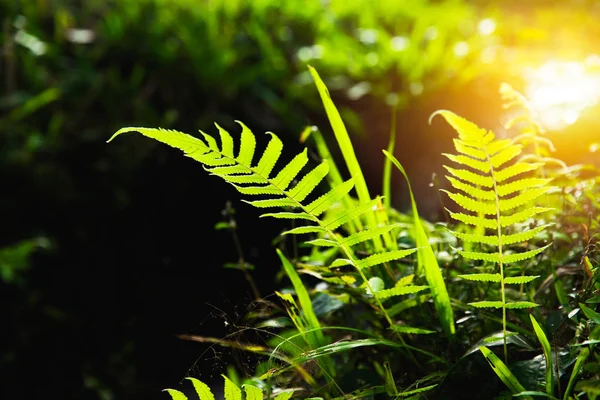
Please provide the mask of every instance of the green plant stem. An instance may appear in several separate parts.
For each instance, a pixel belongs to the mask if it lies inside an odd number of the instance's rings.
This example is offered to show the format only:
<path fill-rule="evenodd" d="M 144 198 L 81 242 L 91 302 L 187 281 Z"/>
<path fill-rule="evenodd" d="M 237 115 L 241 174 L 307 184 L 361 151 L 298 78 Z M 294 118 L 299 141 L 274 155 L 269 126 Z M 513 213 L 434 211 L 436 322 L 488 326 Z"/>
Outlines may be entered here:
<path fill-rule="evenodd" d="M 501 284 L 502 317 L 503 337 L 504 361 L 508 365 L 507 339 L 506 336 L 506 299 L 504 277 L 503 260 L 502 229 L 500 215 L 500 204 L 497 186 L 497 182 L 493 166 L 489 155 L 486 150 L 486 157 L 490 167 L 490 173 L 493 180 L 494 193 L 496 209 L 497 230 L 498 242 L 499 264 Z"/>

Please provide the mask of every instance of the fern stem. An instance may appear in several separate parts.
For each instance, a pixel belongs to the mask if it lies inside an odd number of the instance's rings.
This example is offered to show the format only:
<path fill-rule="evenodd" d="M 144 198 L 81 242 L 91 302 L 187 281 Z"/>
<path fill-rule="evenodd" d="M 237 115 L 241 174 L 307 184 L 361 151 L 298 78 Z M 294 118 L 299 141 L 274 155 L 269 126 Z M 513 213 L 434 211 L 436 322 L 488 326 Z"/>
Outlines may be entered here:
<path fill-rule="evenodd" d="M 494 195 L 495 199 L 496 213 L 497 229 L 498 245 L 499 263 L 500 275 L 501 291 L 502 313 L 503 341 L 504 361 L 507 365 L 508 361 L 506 322 L 506 305 L 505 284 L 504 280 L 503 257 L 502 234 L 502 228 L 500 216 L 500 201 L 497 186 L 497 182 L 493 165 L 490 159 L 490 154 L 486 151 L 486 157 L 490 167 L 490 173 L 493 180 Z"/>

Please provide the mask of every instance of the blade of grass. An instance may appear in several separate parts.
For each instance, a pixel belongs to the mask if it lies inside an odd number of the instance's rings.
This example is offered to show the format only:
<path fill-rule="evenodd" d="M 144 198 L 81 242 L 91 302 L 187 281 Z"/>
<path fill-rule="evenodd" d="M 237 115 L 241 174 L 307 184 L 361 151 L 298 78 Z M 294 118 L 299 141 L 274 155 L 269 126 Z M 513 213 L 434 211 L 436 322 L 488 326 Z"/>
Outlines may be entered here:
<path fill-rule="evenodd" d="M 390 159 L 386 157 L 384 161 L 383 174 L 382 190 L 384 201 L 384 205 L 387 210 L 391 208 L 391 169 L 392 163 Z M 387 153 L 393 154 L 395 146 L 396 136 L 396 116 L 398 107 L 396 102 L 392 110 L 390 136 L 387 148 Z"/>
<path fill-rule="evenodd" d="M 397 168 L 402 174 L 406 180 L 409 190 L 412 209 L 416 243 L 418 248 L 417 253 L 418 267 L 417 272 L 420 270 L 424 272 L 432 294 L 435 306 L 439 316 L 441 325 L 448 336 L 453 336 L 455 333 L 454 318 L 451 303 L 443 277 L 435 255 L 422 224 L 419 215 L 416 203 L 408 176 L 403 167 L 395 157 L 385 150 L 382 151 L 385 155 Z"/>
<path fill-rule="evenodd" d="M 309 136 L 313 137 L 320 158 L 329 162 L 329 172 L 326 178 L 332 188 L 339 186 L 344 182 L 335 162 L 330 152 L 326 142 L 321 132 L 315 127 L 309 127 L 311 126 L 305 128 L 301 136 L 301 143 L 305 142 Z M 353 233 L 364 230 L 360 218 L 355 218 L 348 222 L 349 232 Z M 351 196 L 343 196 L 341 200 L 344 208 L 348 210 L 353 208 L 354 206 Z"/>
<path fill-rule="evenodd" d="M 312 331 L 307 334 L 306 338 L 312 349 L 316 349 L 327 344 L 326 343 L 320 323 L 313 309 L 311 300 L 307 290 L 294 267 L 278 248 L 276 251 L 283 265 L 284 269 L 290 280 L 298 297 L 301 309 L 307 324 L 307 327 Z M 333 376 L 335 370 L 330 358 L 326 358 L 324 365 L 329 375 Z"/>
<path fill-rule="evenodd" d="M 354 181 L 357 194 L 361 204 L 368 203 L 371 199 L 366 182 L 349 137 L 347 130 L 337 109 L 331 98 L 329 91 L 317 72 L 313 67 L 308 66 L 308 68 L 317 88 L 321 98 L 327 115 L 349 172 Z M 377 225 L 376 215 L 372 212 L 366 214 L 368 225 L 370 229 L 375 229 Z M 380 237 L 376 237 L 373 241 L 376 251 L 379 252 L 383 250 L 383 244 Z M 383 236 L 385 241 L 392 241 L 388 234 Z"/>
<path fill-rule="evenodd" d="M 533 315 L 530 314 L 530 318 L 535 332 L 542 346 L 542 347 L 546 361 L 546 393 L 552 397 L 553 391 L 553 367 L 552 352 L 550 344 L 544 332 L 541 327 L 536 320 Z"/>
<path fill-rule="evenodd" d="M 518 394 L 527 391 L 520 383 L 507 366 L 490 350 L 484 346 L 480 346 L 479 348 L 481 352 L 490 365 L 493 370 L 496 374 L 502 381 L 514 394 Z M 528 396 L 523 396 L 527 399 L 532 400 L 531 396 L 527 395 Z"/>
<path fill-rule="evenodd" d="M 579 354 L 572 371 L 566 390 L 563 397 L 563 400 L 568 400 L 573 389 L 576 383 L 578 375 L 590 354 L 590 351 L 588 347 L 582 347 Z"/>

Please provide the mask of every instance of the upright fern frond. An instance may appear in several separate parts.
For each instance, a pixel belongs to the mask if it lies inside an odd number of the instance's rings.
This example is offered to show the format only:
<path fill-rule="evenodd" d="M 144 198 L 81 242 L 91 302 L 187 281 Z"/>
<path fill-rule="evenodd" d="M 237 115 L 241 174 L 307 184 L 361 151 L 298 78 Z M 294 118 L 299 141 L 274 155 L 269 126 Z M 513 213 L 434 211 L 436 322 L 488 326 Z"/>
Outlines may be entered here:
<path fill-rule="evenodd" d="M 536 303 L 525 301 L 511 302 L 506 299 L 505 285 L 525 283 L 534 280 L 538 276 L 527 276 L 509 277 L 505 275 L 505 265 L 531 259 L 546 249 L 549 245 L 522 252 L 514 252 L 506 247 L 511 244 L 527 242 L 543 230 L 546 225 L 515 233 L 515 224 L 522 223 L 532 216 L 549 209 L 538 207 L 530 207 L 522 211 L 518 211 L 549 190 L 550 179 L 532 178 L 524 176 L 529 172 L 536 171 L 543 164 L 518 161 L 511 163 L 521 152 L 521 146 L 510 140 L 497 140 L 492 132 L 483 129 L 449 111 L 437 111 L 459 133 L 459 138 L 454 140 L 455 148 L 459 155 L 444 154 L 448 158 L 465 169 L 446 168 L 451 175 L 447 178 L 456 192 L 445 191 L 454 202 L 472 214 L 450 212 L 451 217 L 458 221 L 486 229 L 472 233 L 451 232 L 461 240 L 491 247 L 494 252 L 456 250 L 466 259 L 479 260 L 498 265 L 498 273 L 469 274 L 460 276 L 467 280 L 501 283 L 501 300 L 473 302 L 469 305 L 481 308 L 501 308 L 503 314 L 504 350 L 507 358 L 506 341 L 506 309 L 536 307 Z"/>
<path fill-rule="evenodd" d="M 254 134 L 242 123 L 238 122 L 242 128 L 239 151 L 237 155 L 234 154 L 234 141 L 228 132 L 217 125 L 221 143 L 220 148 L 215 138 L 203 132 L 204 141 L 179 131 L 149 128 L 124 128 L 115 133 L 109 141 L 124 133 L 136 131 L 146 136 L 183 151 L 185 155 L 201 163 L 210 174 L 218 176 L 235 187 L 241 193 L 248 196 L 262 196 L 259 200 L 243 201 L 255 207 L 268 209 L 284 207 L 284 211 L 269 212 L 262 215 L 277 218 L 311 221 L 313 225 L 306 225 L 284 232 L 288 234 L 318 233 L 321 237 L 308 243 L 315 245 L 337 247 L 342 257 L 333 262 L 332 267 L 350 265 L 355 268 L 373 294 L 364 271 L 371 267 L 406 257 L 416 251 L 415 249 L 384 251 L 359 260 L 352 247 L 367 240 L 381 240 L 380 236 L 388 233 L 392 229 L 377 227 L 357 232 L 345 238 L 336 231 L 340 226 L 373 212 L 380 199 L 377 198 L 355 208 L 332 214 L 324 213 L 348 194 L 354 187 L 353 179 L 349 179 L 314 200 L 307 202 L 308 197 L 328 174 L 329 164 L 325 161 L 306 173 L 301 174 L 308 161 L 306 149 L 297 155 L 277 173 L 274 168 L 279 159 L 283 146 L 281 141 L 274 133 L 269 133 L 271 138 L 264 152 L 259 158 L 258 162 L 254 162 L 256 141 Z M 374 296 L 377 305 L 381 310 L 389 324 L 394 325 L 378 297 Z"/>
<path fill-rule="evenodd" d="M 196 394 L 200 400 L 215 400 L 215 396 L 207 384 L 195 378 L 188 377 L 186 379 L 192 382 Z M 242 390 L 233 382 L 225 376 L 223 374 L 224 382 L 224 395 L 226 400 L 242 400 Z M 249 400 L 261 400 L 264 398 L 263 391 L 258 387 L 251 385 L 242 385 L 245 394 L 244 399 Z M 183 392 L 173 389 L 164 389 L 171 396 L 172 400 L 188 400 L 188 398 Z M 275 400 L 288 400 L 292 397 L 293 391 L 285 391 L 278 394 L 275 398 Z"/>

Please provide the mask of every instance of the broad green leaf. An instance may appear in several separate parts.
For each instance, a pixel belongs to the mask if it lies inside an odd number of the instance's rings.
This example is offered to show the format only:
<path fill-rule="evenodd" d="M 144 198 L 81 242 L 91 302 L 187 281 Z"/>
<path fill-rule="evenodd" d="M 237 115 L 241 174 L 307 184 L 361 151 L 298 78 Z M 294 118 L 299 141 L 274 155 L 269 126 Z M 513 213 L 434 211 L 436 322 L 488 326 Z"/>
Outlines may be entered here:
<path fill-rule="evenodd" d="M 519 382 L 506 365 L 490 350 L 484 346 L 480 346 L 479 348 L 481 352 L 492 368 L 495 373 L 510 390 L 515 394 L 526 391 L 525 389 Z"/>
<path fill-rule="evenodd" d="M 530 318 L 535 332 L 538 339 L 542 347 L 546 361 L 546 392 L 549 396 L 553 394 L 553 363 L 552 350 L 549 342 L 543 330 L 538 323 L 532 314 L 530 314 Z"/>

